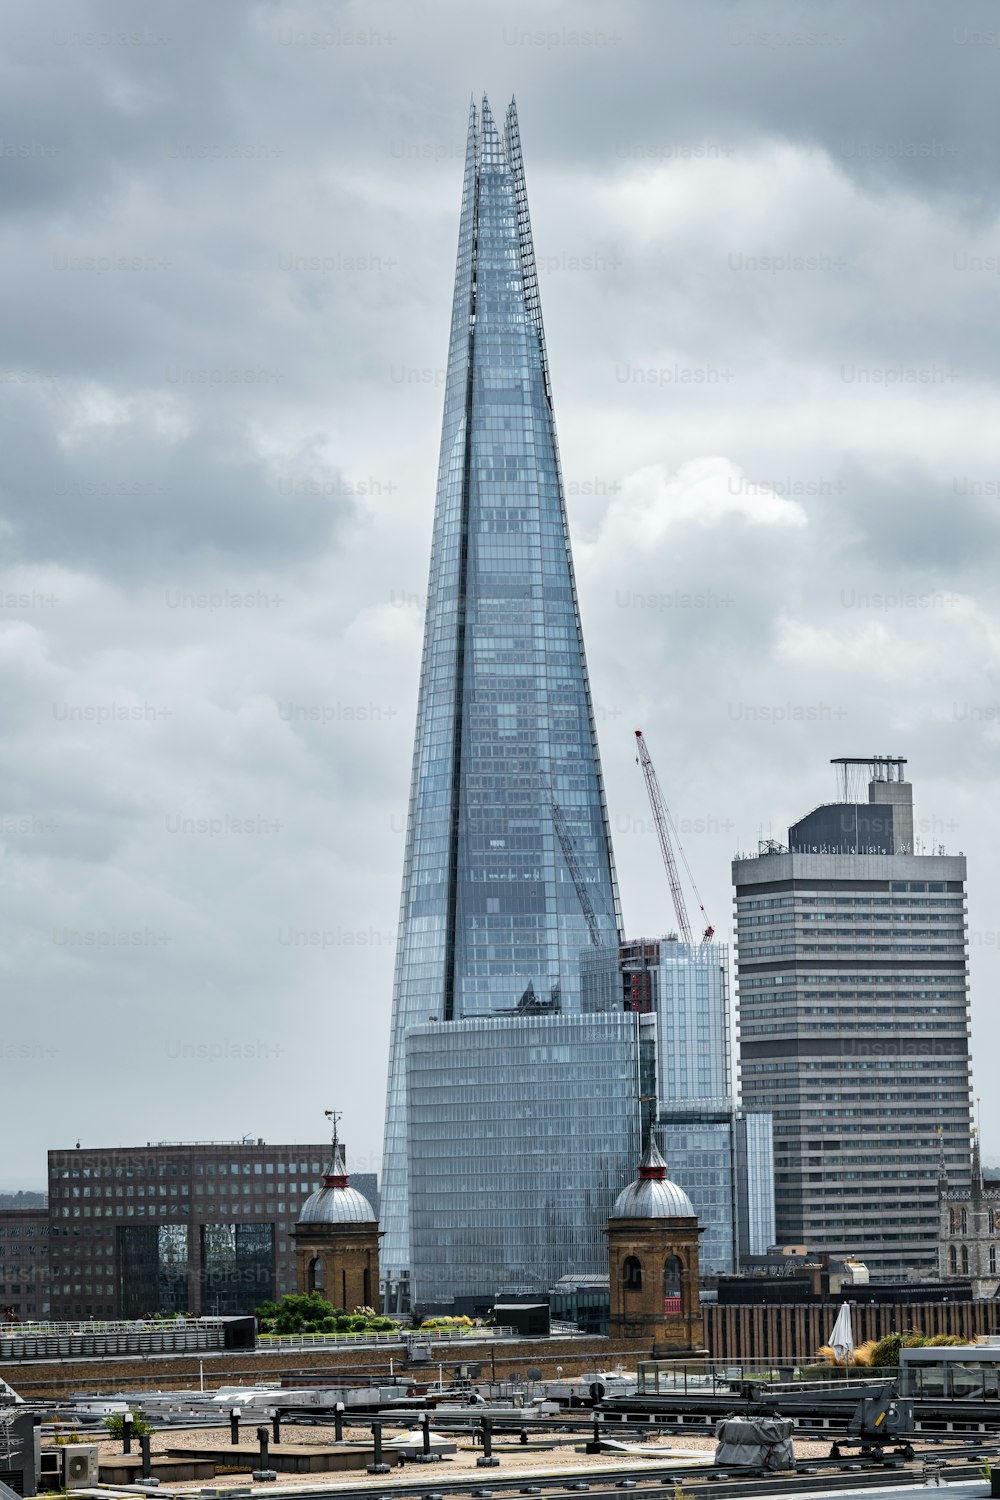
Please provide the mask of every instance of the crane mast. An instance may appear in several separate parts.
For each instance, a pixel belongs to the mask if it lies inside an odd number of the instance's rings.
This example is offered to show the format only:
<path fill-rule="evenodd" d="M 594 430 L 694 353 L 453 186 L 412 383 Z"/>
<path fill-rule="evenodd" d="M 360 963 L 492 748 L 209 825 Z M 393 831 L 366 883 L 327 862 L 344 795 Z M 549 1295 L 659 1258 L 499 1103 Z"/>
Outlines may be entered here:
<path fill-rule="evenodd" d="M 643 773 L 666 870 L 679 929 L 684 942 L 692 944 L 694 940 L 673 849 L 671 833 L 677 838 L 676 830 L 660 789 L 654 766 L 641 730 L 635 730 L 637 757 Z M 714 928 L 709 924 L 693 876 L 682 847 L 676 839 L 702 916 L 706 922 L 701 941 L 708 944 L 714 935 Z"/>

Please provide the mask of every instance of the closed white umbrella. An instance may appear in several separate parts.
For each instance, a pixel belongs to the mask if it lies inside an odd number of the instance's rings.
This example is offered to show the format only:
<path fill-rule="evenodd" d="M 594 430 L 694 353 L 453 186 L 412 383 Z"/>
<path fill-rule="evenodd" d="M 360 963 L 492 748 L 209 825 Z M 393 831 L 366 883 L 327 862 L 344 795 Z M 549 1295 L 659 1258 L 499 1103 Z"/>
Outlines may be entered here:
<path fill-rule="evenodd" d="M 851 1320 L 850 1304 L 843 1301 L 829 1339 L 829 1345 L 842 1363 L 846 1366 L 853 1358 L 855 1348 Z"/>

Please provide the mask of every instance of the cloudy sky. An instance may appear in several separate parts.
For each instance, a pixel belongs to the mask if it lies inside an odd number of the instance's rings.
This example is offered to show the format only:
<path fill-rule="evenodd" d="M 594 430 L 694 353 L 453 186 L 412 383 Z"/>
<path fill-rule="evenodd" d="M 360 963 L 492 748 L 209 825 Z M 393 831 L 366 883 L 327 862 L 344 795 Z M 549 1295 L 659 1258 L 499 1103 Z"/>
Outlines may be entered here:
<path fill-rule="evenodd" d="M 1000 1097 L 990 1086 L 998 960 L 998 453 L 997 10 L 987 3 L 851 2 L 324 0 L 10 4 L 5 13 L 0 118 L 1 257 L 0 669 L 5 710 L 0 747 L 3 1188 L 41 1186 L 47 1147 L 202 1138 L 316 1139 L 336 1104 L 356 1169 L 378 1164 L 393 959 L 466 120 L 470 93 L 517 96 L 587 647 L 628 932 L 661 932 L 672 920 L 631 732 L 644 728 L 712 920 L 731 933 L 730 858 L 835 794 L 832 755 L 906 754 L 923 845 L 968 854 L 974 1039 L 987 1154 L 1000 1152 Z"/>

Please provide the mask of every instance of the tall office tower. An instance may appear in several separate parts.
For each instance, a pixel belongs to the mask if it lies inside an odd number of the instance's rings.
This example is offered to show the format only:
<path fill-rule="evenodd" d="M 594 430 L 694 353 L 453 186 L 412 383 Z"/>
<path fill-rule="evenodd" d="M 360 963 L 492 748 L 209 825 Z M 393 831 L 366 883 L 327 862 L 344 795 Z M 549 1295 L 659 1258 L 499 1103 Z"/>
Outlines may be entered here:
<path fill-rule="evenodd" d="M 579 950 L 592 946 L 617 947 L 620 926 L 611 846 L 575 588 L 516 116 L 512 103 L 501 133 L 484 98 L 481 111 L 471 109 L 403 879 L 390 1046 L 382 1196 L 383 1272 L 393 1291 L 410 1268 L 406 1030 L 433 1021 L 446 1028 L 521 1007 L 514 1023 L 531 1028 L 542 1014 L 580 1012 Z M 463 1152 L 463 1121 L 454 1114 L 451 1149 Z"/>
<path fill-rule="evenodd" d="M 727 946 L 714 942 L 694 944 L 667 937 L 622 942 L 621 967 L 626 1009 L 656 1015 L 656 1098 L 657 1136 L 672 1179 L 689 1194 L 704 1230 L 699 1259 L 703 1273 L 734 1272 L 741 1256 L 765 1252 L 773 1232 L 773 1166 L 770 1149 L 770 1116 L 744 1116 L 736 1109 L 731 1049 Z M 597 956 L 585 957 L 585 968 L 594 968 Z"/>
<path fill-rule="evenodd" d="M 743 1099 L 748 1108 L 774 1112 L 777 1242 L 858 1255 L 876 1273 L 937 1269 L 937 1182 L 941 1155 L 953 1180 L 968 1182 L 970 1154 L 970 1081 L 964 856 L 913 853 L 913 794 L 900 757 L 840 758 L 841 801 L 819 807 L 790 829 L 787 849 L 767 840 L 757 857 L 735 859 Z"/>

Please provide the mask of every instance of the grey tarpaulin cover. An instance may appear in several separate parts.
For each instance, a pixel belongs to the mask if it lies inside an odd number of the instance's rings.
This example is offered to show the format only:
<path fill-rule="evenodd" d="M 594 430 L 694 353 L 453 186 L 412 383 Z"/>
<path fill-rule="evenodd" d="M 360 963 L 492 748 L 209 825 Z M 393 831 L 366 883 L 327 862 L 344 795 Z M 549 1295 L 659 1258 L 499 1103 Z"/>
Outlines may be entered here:
<path fill-rule="evenodd" d="M 766 1416 L 746 1418 L 732 1416 L 724 1419 L 716 1426 L 715 1436 L 719 1440 L 714 1462 L 719 1465 L 765 1468 L 771 1470 L 782 1470 L 794 1468 L 794 1458 L 791 1437 L 793 1424 L 790 1419 Z"/>

